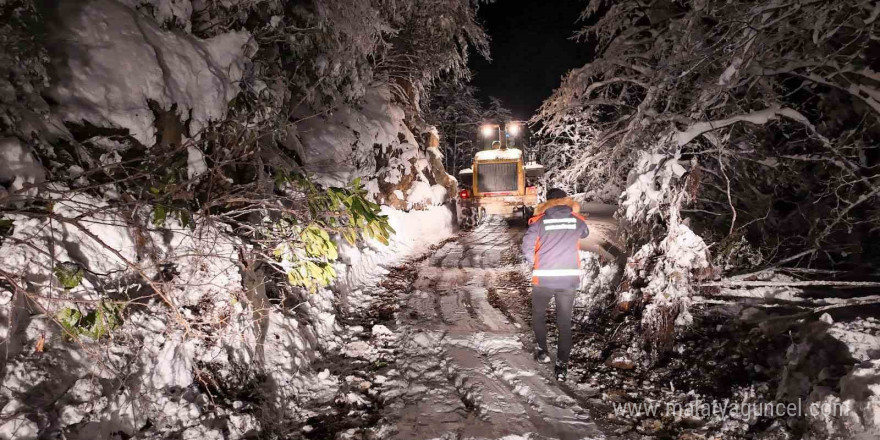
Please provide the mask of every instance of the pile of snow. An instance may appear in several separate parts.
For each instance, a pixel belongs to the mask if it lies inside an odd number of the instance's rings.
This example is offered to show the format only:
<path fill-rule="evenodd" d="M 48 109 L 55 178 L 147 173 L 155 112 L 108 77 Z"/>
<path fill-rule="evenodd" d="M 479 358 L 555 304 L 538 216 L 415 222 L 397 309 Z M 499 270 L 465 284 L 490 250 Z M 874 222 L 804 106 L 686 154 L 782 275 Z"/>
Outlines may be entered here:
<path fill-rule="evenodd" d="M 63 120 L 78 123 L 86 121 L 94 125 L 124 128 L 143 145 L 152 146 L 156 140 L 155 117 L 147 103 L 154 100 L 162 109 L 169 110 L 175 105 L 181 121 L 189 121 L 189 133 L 195 136 L 211 122 L 225 118 L 228 103 L 239 93 L 238 83 L 246 66 L 250 35 L 244 31 L 231 31 L 206 40 L 164 30 L 153 20 L 116 1 L 110 0 L 89 0 L 80 2 L 62 2 L 59 9 L 60 26 L 51 52 L 56 81 L 48 93 L 58 104 L 57 112 Z"/>
<path fill-rule="evenodd" d="M 341 106 L 328 116 L 306 119 L 298 123 L 295 128 L 295 135 L 290 138 L 308 170 L 314 173 L 320 183 L 330 186 L 343 186 L 358 177 L 368 177 L 376 171 L 377 164 L 381 165 L 373 148 L 381 149 L 380 153 L 389 155 L 395 152 L 407 153 L 407 158 L 416 156 L 411 150 L 418 150 L 417 141 L 405 124 L 405 113 L 403 109 L 391 102 L 391 93 L 385 88 L 378 88 L 368 92 L 360 106 L 348 105 Z M 403 139 L 398 138 L 398 134 L 402 135 Z"/>
<path fill-rule="evenodd" d="M 810 337 L 798 344 L 792 344 L 786 356 L 787 364 L 780 387 L 782 392 L 789 392 L 792 396 L 804 397 L 811 410 L 806 415 L 810 430 L 810 438 L 850 438 L 855 439 L 880 437 L 880 320 L 870 317 L 835 323 L 827 313 L 814 326 L 825 329 L 825 333 L 818 332 L 819 337 Z M 828 361 L 841 362 L 838 358 L 824 359 L 830 357 L 821 350 L 836 350 L 835 343 L 844 348 L 852 363 L 845 365 L 846 373 L 834 381 L 833 371 L 836 366 Z M 826 360 L 815 367 L 818 372 L 805 367 L 814 364 L 817 358 Z"/>
<path fill-rule="evenodd" d="M 522 157 L 522 151 L 515 148 L 508 148 L 506 149 L 497 149 L 485 150 L 477 152 L 475 156 L 475 161 L 502 160 L 520 160 Z"/>
<path fill-rule="evenodd" d="M 390 226 L 397 232 L 391 236 L 387 246 L 371 239 L 359 246 L 351 246 L 344 242 L 340 242 L 340 263 L 337 268 L 339 278 L 334 287 L 348 294 L 359 287 L 377 282 L 391 268 L 408 256 L 422 253 L 428 250 L 430 246 L 452 237 L 455 232 L 454 218 L 451 210 L 444 206 L 431 207 L 425 210 L 401 211 L 385 206 L 381 213 L 388 216 Z"/>
<path fill-rule="evenodd" d="M 359 106 L 347 105 L 340 107 L 329 116 L 308 118 L 298 123 L 289 139 L 289 147 L 297 151 L 305 163 L 306 169 L 313 174 L 318 182 L 328 186 L 342 186 L 360 177 L 375 200 L 402 209 L 443 204 L 449 195 L 455 193 L 456 180 L 432 163 L 432 159 L 443 158 L 436 148 L 422 149 L 407 123 L 405 110 L 393 102 L 390 91 L 385 87 L 377 87 L 368 92 Z M 435 165 L 443 161 L 434 160 Z"/>
<path fill-rule="evenodd" d="M 43 182 L 45 178 L 45 172 L 29 148 L 24 145 L 16 138 L 1 138 L 0 143 L 0 202 L 9 194 L 13 199 L 35 194 L 37 189 L 24 189 L 30 186 Z"/>
<path fill-rule="evenodd" d="M 203 153 L 197 148 L 193 146 L 189 146 L 187 149 L 187 177 L 191 180 L 206 172 L 208 167 Z"/>
<path fill-rule="evenodd" d="M 448 192 L 447 188 L 439 184 L 431 185 L 424 181 L 415 181 L 407 192 L 406 198 L 407 204 L 409 209 L 419 206 L 435 206 L 442 205 L 447 200 Z"/>

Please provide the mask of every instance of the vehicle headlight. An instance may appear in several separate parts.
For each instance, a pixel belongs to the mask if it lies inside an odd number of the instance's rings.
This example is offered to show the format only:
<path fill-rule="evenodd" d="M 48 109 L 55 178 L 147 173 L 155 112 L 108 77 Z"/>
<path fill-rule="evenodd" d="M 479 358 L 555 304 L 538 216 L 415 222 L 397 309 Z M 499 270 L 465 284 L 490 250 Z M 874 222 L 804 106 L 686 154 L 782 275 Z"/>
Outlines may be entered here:
<path fill-rule="evenodd" d="M 481 128 L 481 132 L 483 136 L 487 138 L 491 137 L 494 133 L 495 129 L 492 125 L 483 125 Z"/>
<path fill-rule="evenodd" d="M 511 136 L 515 136 L 519 134 L 521 128 L 519 124 L 514 123 L 512 124 L 508 124 L 507 130 L 508 132 Z"/>

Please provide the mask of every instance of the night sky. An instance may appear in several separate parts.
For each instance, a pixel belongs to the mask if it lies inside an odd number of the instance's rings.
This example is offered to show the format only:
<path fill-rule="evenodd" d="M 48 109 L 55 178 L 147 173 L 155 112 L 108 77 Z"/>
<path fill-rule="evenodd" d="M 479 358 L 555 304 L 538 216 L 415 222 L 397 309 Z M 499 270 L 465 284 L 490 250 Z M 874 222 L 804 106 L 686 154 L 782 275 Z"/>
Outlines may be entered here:
<path fill-rule="evenodd" d="M 587 7 L 587 0 L 501 0 L 492 4 L 480 6 L 479 15 L 491 38 L 491 64 L 477 54 L 471 57 L 470 65 L 475 75 L 473 83 L 480 91 L 479 96 L 484 99 L 491 95 L 500 98 L 517 119 L 529 119 L 545 99 L 559 86 L 561 77 L 567 71 L 585 64 L 591 55 L 590 45 L 571 40 L 571 36 L 580 26 L 576 21 L 581 11 Z"/>

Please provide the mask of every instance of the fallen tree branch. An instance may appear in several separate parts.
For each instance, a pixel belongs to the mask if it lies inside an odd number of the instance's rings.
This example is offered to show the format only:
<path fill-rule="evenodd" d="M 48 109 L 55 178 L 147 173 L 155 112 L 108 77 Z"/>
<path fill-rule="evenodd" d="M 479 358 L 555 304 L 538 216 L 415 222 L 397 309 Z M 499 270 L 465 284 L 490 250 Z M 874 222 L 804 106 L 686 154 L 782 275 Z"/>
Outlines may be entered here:
<path fill-rule="evenodd" d="M 876 295 L 872 296 L 861 298 L 847 300 L 839 303 L 822 306 L 818 307 L 810 312 L 814 313 L 823 312 L 834 309 L 847 307 L 854 306 L 862 306 L 867 305 L 880 304 L 880 296 Z"/>
<path fill-rule="evenodd" d="M 777 262 L 770 266 L 756 271 L 733 276 L 730 280 L 734 280 L 737 281 L 742 279 L 756 276 L 767 273 L 771 273 L 775 270 L 782 270 L 787 269 L 780 266 L 782 265 L 800 258 L 816 253 L 818 249 L 812 248 Z"/>
<path fill-rule="evenodd" d="M 880 287 L 880 282 L 854 281 L 828 281 L 824 280 L 806 281 L 750 281 L 728 280 L 700 283 L 699 287 L 793 287 L 816 286 L 847 287 Z"/>
<path fill-rule="evenodd" d="M 852 300 L 842 303 L 823 306 L 812 308 L 803 312 L 790 315 L 769 317 L 756 321 L 767 331 L 775 328 L 775 332 L 785 332 L 792 325 L 797 324 L 799 320 L 824 313 L 831 310 L 857 306 L 880 304 L 880 296 L 873 296 L 856 300 Z"/>
<path fill-rule="evenodd" d="M 692 297 L 693 303 L 723 305 L 742 304 L 742 300 L 763 300 L 761 304 L 749 304 L 754 306 L 775 308 L 782 307 L 806 309 L 810 313 L 846 307 L 880 304 L 880 295 L 875 295 L 858 298 L 832 298 L 812 299 L 793 296 L 788 298 L 756 296 L 737 294 L 734 292 L 726 292 L 718 294 L 698 296 Z"/>

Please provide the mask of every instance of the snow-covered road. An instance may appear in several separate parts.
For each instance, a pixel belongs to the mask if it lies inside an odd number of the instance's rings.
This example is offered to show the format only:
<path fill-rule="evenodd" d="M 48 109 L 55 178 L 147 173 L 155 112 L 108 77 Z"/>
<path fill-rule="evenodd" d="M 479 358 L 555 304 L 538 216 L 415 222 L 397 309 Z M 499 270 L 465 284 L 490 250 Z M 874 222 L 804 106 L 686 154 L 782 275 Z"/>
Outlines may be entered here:
<path fill-rule="evenodd" d="M 399 351 L 396 378 L 399 395 L 383 408 L 383 418 L 393 424 L 395 439 L 484 439 L 595 439 L 604 437 L 569 389 L 560 387 L 551 377 L 551 367 L 536 363 L 532 358 L 527 322 L 509 311 L 493 307 L 490 296 L 522 268 L 514 266 L 524 228 L 501 220 L 492 220 L 442 247 L 420 264 L 413 290 L 400 300 L 394 339 Z M 613 234 L 613 224 L 607 214 L 589 218 L 595 234 L 588 244 L 595 247 Z"/>

